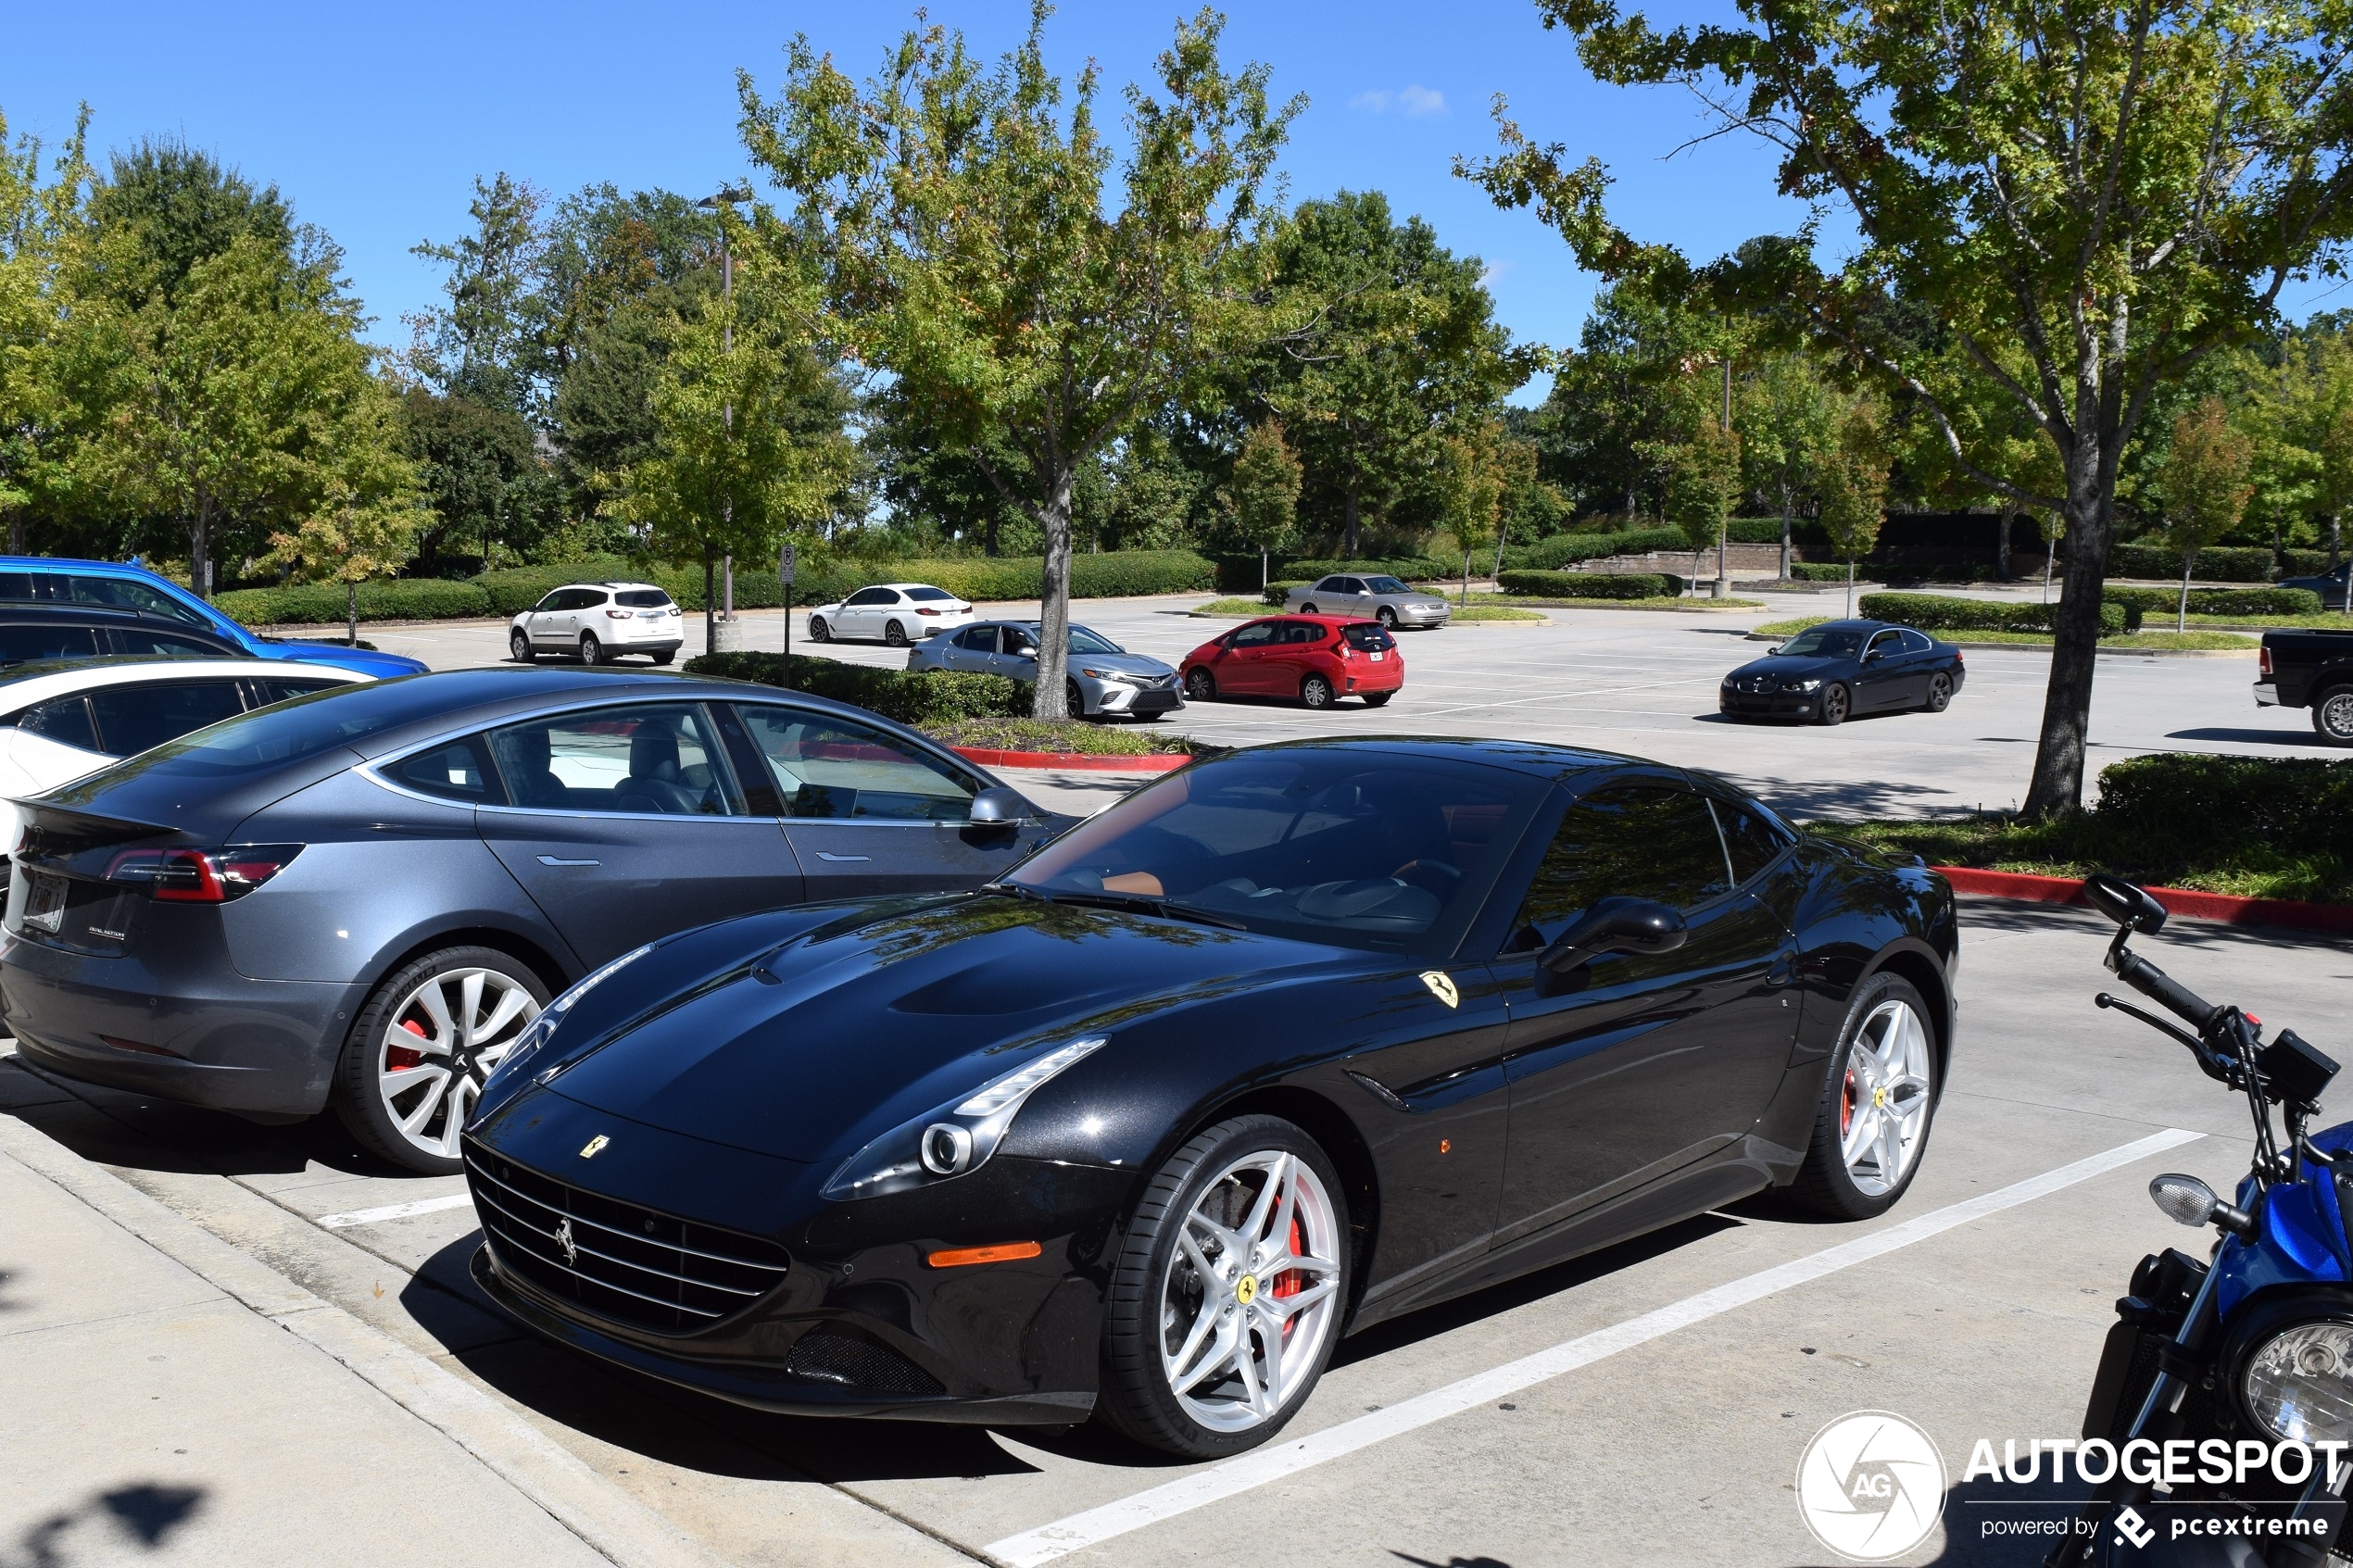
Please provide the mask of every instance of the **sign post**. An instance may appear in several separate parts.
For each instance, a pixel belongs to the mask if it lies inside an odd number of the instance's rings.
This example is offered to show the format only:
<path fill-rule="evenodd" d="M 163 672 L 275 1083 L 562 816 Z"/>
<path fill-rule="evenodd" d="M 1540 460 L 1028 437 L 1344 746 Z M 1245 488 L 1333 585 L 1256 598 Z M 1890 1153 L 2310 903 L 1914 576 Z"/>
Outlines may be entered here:
<path fill-rule="evenodd" d="M 791 605 L 797 565 L 797 551 L 794 544 L 788 540 L 780 547 L 779 572 L 784 587 L 784 651 L 783 685 L 787 689 L 791 686 L 790 658 Z"/>

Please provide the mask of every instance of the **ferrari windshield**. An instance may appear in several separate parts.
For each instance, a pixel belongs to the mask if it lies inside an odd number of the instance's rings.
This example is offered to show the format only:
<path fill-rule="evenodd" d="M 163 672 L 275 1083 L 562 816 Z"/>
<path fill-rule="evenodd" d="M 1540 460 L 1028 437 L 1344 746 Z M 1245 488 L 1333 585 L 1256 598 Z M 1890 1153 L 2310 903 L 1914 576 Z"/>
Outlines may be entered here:
<path fill-rule="evenodd" d="M 1851 627 L 1817 626 L 1806 630 L 1782 645 L 1778 651 L 1781 656 L 1850 658 L 1856 654 L 1862 646 L 1866 632 Z"/>
<path fill-rule="evenodd" d="M 1075 895 L 1095 903 L 1109 895 L 1204 915 L 1266 934 L 1353 947 L 1401 951 L 1459 936 L 1547 785 L 1507 770 L 1351 746 L 1247 752 L 1190 767 L 1101 812 L 1051 844 L 1004 880 L 1044 896 Z"/>

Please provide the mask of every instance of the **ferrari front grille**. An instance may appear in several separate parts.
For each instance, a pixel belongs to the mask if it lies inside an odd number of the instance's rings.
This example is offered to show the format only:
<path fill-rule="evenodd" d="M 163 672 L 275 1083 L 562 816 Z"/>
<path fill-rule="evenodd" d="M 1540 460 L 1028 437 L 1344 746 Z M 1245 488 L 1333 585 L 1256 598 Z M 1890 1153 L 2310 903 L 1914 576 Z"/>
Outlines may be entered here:
<path fill-rule="evenodd" d="M 497 1262 L 543 1292 L 608 1320 L 661 1333 L 681 1334 L 703 1330 L 749 1307 L 784 1280 L 791 1260 L 783 1247 L 756 1236 L 703 1225 L 581 1189 L 471 1146 L 465 1150 L 469 1186 Z"/>

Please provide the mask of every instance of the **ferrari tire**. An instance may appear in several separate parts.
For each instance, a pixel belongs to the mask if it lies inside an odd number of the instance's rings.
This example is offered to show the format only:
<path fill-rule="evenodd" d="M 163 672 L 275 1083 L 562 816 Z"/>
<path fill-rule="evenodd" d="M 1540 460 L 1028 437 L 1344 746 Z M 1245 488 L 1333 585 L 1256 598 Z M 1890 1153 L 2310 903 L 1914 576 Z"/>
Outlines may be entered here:
<path fill-rule="evenodd" d="M 812 642 L 823 644 L 831 641 L 831 632 L 824 617 L 812 615 L 808 620 L 808 636 Z"/>
<path fill-rule="evenodd" d="M 535 650 L 527 633 L 519 630 L 511 633 L 510 642 L 510 657 L 514 662 L 528 664 L 536 663 Z"/>
<path fill-rule="evenodd" d="M 1207 670 L 1196 669 L 1186 674 L 1184 684 L 1188 701 L 1207 702 L 1216 700 L 1218 694 L 1214 678 Z"/>
<path fill-rule="evenodd" d="M 1311 674 L 1302 680 L 1300 692 L 1301 700 L 1307 709 L 1319 710 L 1330 708 L 1337 699 L 1330 679 L 1319 674 Z"/>
<path fill-rule="evenodd" d="M 1277 1433 L 1307 1400 L 1331 1357 L 1349 1295 L 1351 1233 L 1342 1185 L 1327 1154 L 1302 1128 L 1277 1117 L 1246 1114 L 1212 1126 L 1189 1141 L 1151 1178 L 1114 1263 L 1105 1302 L 1100 1419 L 1139 1443 L 1190 1459 L 1214 1459 L 1253 1449 Z"/>
<path fill-rule="evenodd" d="M 1928 1142 L 1939 1095 L 1937 1055 L 1931 1011 L 1916 988 L 1897 975 L 1883 972 L 1868 979 L 1856 993 L 1830 1060 L 1807 1154 L 1788 1195 L 1797 1207 L 1826 1219 L 1851 1221 L 1876 1217 L 1897 1203 L 1917 1172 Z"/>
<path fill-rule="evenodd" d="M 470 1117 L 484 1082 L 550 999 L 547 986 L 531 969 L 503 951 L 464 945 L 428 954 L 404 966 L 379 985 L 357 1017 L 338 1062 L 333 1087 L 337 1116 L 362 1147 L 406 1170 L 450 1175 L 461 1170 L 458 1135 Z"/>
<path fill-rule="evenodd" d="M 1836 683 L 1824 684 L 1817 712 L 1817 722 L 1826 727 L 1843 724 L 1851 712 L 1851 695 L 1845 685 Z"/>

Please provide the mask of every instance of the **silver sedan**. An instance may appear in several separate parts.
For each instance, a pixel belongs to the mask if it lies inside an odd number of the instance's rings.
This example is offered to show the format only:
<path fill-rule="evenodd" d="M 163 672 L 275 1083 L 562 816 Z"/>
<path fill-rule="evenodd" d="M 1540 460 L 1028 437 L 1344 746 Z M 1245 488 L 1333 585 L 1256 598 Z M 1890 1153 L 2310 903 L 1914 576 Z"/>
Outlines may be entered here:
<path fill-rule="evenodd" d="M 1072 716 L 1157 719 L 1184 705 L 1177 671 L 1161 659 L 1127 652 L 1087 627 L 1073 624 L 1069 629 L 1066 697 Z M 907 668 L 910 671 L 946 671 L 1000 674 L 1026 684 L 1036 684 L 1039 623 L 1032 621 L 985 621 L 930 640 L 911 649 Z"/>
<path fill-rule="evenodd" d="M 1376 619 L 1386 628 L 1430 628 L 1448 624 L 1452 608 L 1441 596 L 1413 588 L 1393 576 L 1333 574 L 1307 586 L 1290 589 L 1286 608 L 1302 614 L 1356 615 Z"/>

